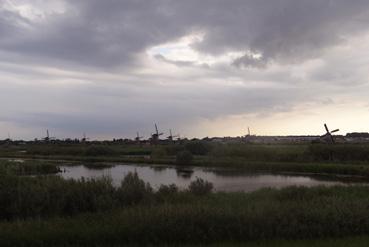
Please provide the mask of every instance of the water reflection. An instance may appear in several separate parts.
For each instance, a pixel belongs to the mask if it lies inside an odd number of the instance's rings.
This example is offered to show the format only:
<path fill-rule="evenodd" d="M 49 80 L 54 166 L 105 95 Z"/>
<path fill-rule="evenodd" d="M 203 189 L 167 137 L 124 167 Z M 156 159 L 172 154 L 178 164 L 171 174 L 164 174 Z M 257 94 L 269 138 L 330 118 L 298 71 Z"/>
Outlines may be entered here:
<path fill-rule="evenodd" d="M 176 169 L 176 173 L 178 177 L 181 177 L 185 179 L 190 179 L 192 176 L 194 172 L 194 170 L 190 168 L 174 168 Z"/>
<path fill-rule="evenodd" d="M 181 188 L 185 188 L 198 177 L 213 183 L 216 191 L 253 191 L 262 188 L 268 187 L 277 188 L 281 188 L 294 185 L 299 186 L 309 186 L 325 185 L 332 186 L 330 185 L 350 184 L 351 182 L 336 180 L 325 177 L 317 177 L 298 175 L 284 175 L 262 174 L 252 174 L 248 172 L 243 172 L 239 170 L 235 170 L 196 168 L 187 168 L 163 166 L 149 166 L 127 165 L 117 165 L 110 167 L 99 167 L 99 169 L 92 169 L 93 166 L 81 166 L 61 166 L 60 169 L 67 171 L 61 174 L 62 177 L 78 179 L 82 177 L 88 178 L 104 176 L 109 176 L 112 178 L 114 185 L 118 186 L 124 177 L 130 172 L 137 172 L 140 178 L 151 184 L 154 188 L 158 188 L 162 184 L 168 185 L 173 183 Z"/>
<path fill-rule="evenodd" d="M 160 172 L 165 170 L 169 167 L 165 166 L 150 166 L 150 168 L 157 172 Z"/>

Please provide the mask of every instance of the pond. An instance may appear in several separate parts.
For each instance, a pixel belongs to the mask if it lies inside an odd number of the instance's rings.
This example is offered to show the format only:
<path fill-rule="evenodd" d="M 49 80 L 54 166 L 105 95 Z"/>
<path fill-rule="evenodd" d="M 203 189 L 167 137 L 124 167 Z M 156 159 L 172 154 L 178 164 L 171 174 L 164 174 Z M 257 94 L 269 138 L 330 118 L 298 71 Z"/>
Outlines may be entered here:
<path fill-rule="evenodd" d="M 239 170 L 234 170 L 214 168 L 212 169 L 199 167 L 180 169 L 176 167 L 164 166 L 156 166 L 126 165 L 121 164 L 110 167 L 96 169 L 84 165 L 72 166 L 59 166 L 64 172 L 60 174 L 64 178 L 71 178 L 78 179 L 82 177 L 89 178 L 95 178 L 103 176 L 111 176 L 114 186 L 118 186 L 124 177 L 130 172 L 137 172 L 140 178 L 149 183 L 155 190 L 162 184 L 175 184 L 181 188 L 185 188 L 198 177 L 213 183 L 215 190 L 228 192 L 241 191 L 248 192 L 268 187 L 275 188 L 281 188 L 289 186 L 305 186 L 309 187 L 321 185 L 331 186 L 334 185 L 348 185 L 354 183 L 353 181 L 348 181 L 333 179 L 330 177 L 299 175 L 254 174 L 246 173 Z"/>

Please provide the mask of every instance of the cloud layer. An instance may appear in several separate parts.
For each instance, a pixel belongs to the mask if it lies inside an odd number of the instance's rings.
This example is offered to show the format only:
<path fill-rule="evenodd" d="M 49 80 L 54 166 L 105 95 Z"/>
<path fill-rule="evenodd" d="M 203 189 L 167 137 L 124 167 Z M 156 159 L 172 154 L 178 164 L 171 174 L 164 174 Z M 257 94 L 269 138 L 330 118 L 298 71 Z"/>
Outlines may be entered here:
<path fill-rule="evenodd" d="M 340 125 L 339 110 L 357 108 L 360 116 L 368 112 L 367 91 L 369 74 L 366 70 L 369 60 L 369 1 L 359 0 L 351 2 L 342 0 L 274 0 L 206 0 L 202 1 L 156 0 L 149 1 L 139 0 L 84 0 L 79 1 L 9 0 L 0 3 L 0 102 L 4 107 L 0 109 L 0 122 L 2 126 L 20 137 L 31 138 L 43 133 L 43 129 L 50 128 L 62 137 L 78 135 L 86 131 L 97 138 L 132 137 L 137 129 L 149 136 L 153 122 L 159 122 L 163 129 L 173 128 L 190 135 L 240 135 L 247 125 L 264 126 L 257 130 L 261 133 L 293 134 L 288 130 L 283 130 L 264 123 L 273 121 L 281 114 L 287 114 L 284 121 L 291 123 L 291 118 L 300 119 L 296 124 L 303 128 L 320 119 L 335 119 Z M 352 123 L 351 128 L 363 130 L 366 126 L 362 123 Z M 318 125 L 312 129 L 304 130 L 302 134 L 318 131 Z M 234 127 L 226 128 L 222 122 L 233 123 Z M 343 126 L 349 130 L 349 122 Z"/>

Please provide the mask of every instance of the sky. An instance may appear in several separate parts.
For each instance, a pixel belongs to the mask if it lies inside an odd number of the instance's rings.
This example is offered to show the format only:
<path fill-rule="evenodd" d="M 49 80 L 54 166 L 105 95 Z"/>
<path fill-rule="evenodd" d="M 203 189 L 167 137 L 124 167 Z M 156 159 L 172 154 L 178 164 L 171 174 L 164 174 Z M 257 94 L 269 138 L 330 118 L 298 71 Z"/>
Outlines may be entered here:
<path fill-rule="evenodd" d="M 324 122 L 332 129 L 340 128 L 340 133 L 369 131 L 369 1 L 361 0 L 168 0 L 0 0 L 0 138 L 26 139 L 43 138 L 48 128 L 52 137 L 63 138 L 82 137 L 84 132 L 92 139 L 133 138 L 138 130 L 146 139 L 154 130 L 154 123 L 167 135 L 170 129 L 184 137 L 227 136 L 245 136 L 248 126 L 255 135 L 309 135 L 324 134 Z"/>

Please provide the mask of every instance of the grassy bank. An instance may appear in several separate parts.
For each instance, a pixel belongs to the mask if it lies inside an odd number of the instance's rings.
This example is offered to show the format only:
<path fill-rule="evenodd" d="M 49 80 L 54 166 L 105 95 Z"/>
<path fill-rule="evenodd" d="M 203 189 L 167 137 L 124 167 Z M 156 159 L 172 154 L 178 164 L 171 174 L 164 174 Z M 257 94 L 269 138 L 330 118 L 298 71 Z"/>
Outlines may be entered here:
<path fill-rule="evenodd" d="M 55 174 L 59 172 L 61 171 L 57 165 L 57 164 L 51 162 L 41 161 L 37 161 L 29 160 L 25 161 L 11 160 L 0 160 L 0 176 L 9 175 L 23 176 L 36 175 Z"/>
<path fill-rule="evenodd" d="M 119 163 L 152 164 L 162 164 L 188 166 L 221 167 L 228 168 L 240 168 L 245 171 L 256 172 L 297 173 L 351 175 L 369 177 L 369 144 L 338 144 L 334 145 L 314 144 L 294 144 L 287 145 L 277 144 L 273 145 L 237 143 L 231 144 L 218 144 L 202 141 L 189 141 L 182 144 L 169 145 L 147 146 L 107 144 L 54 144 L 50 143 L 38 144 L 29 144 L 21 146 L 0 146 L 0 156 L 5 157 L 35 159 L 59 160 L 88 163 L 90 167 L 102 162 Z"/>
<path fill-rule="evenodd" d="M 66 217 L 20 220 L 0 223 L 0 246 L 37 246 L 66 245 L 71 244 L 79 246 L 113 246 L 134 244 L 139 245 L 167 245 L 227 243 L 231 246 L 238 243 L 261 243 L 266 246 L 272 243 L 282 243 L 282 246 L 293 246 L 291 241 L 299 240 L 301 244 L 320 243 L 317 239 L 332 238 L 326 242 L 340 241 L 333 239 L 357 236 L 364 236 L 369 233 L 369 188 L 365 187 L 300 188 L 293 187 L 280 190 L 266 189 L 247 194 L 243 193 L 226 193 L 207 194 L 199 196 L 189 192 L 174 192 L 161 195 L 161 200 L 157 200 L 153 203 L 142 201 L 110 210 L 76 215 L 72 217 Z M 357 243 L 361 244 L 369 238 L 358 238 Z"/>
<path fill-rule="evenodd" d="M 149 156 L 157 158 L 174 158 L 179 152 L 188 151 L 194 156 L 218 158 L 234 158 L 243 159 L 252 162 L 304 162 L 309 163 L 313 162 L 364 163 L 369 164 L 369 144 L 365 143 L 359 144 L 337 144 L 333 145 L 321 144 L 259 144 L 237 143 L 215 143 L 204 141 L 187 141 L 182 143 L 152 146 L 147 145 L 143 146 L 123 144 L 105 143 L 104 142 L 91 144 L 85 143 L 75 144 L 41 143 L 37 144 L 33 143 L 22 145 L 4 145 L 0 146 L 0 156 L 36 156 L 83 157 L 87 158 L 102 157 L 145 157 Z"/>
<path fill-rule="evenodd" d="M 333 175 L 357 176 L 369 178 L 369 165 L 362 163 L 353 164 L 349 163 L 335 163 L 311 162 L 313 163 L 273 162 L 251 161 L 241 158 L 232 158 L 222 157 L 216 158 L 208 156 L 198 156 L 193 159 L 191 163 L 185 164 L 177 164 L 175 157 L 169 157 L 159 158 L 153 157 L 149 158 L 139 157 L 115 157 L 99 156 L 95 157 L 73 156 L 33 156 L 23 156 L 22 158 L 29 160 L 34 163 L 47 161 L 51 164 L 75 165 L 82 164 L 92 169 L 96 167 L 96 169 L 109 167 L 117 163 L 137 164 L 148 165 L 146 164 L 163 165 L 175 165 L 187 167 L 195 166 L 204 167 L 233 168 L 243 172 L 283 173 Z M 57 161 L 57 163 L 53 163 L 53 161 Z"/>

